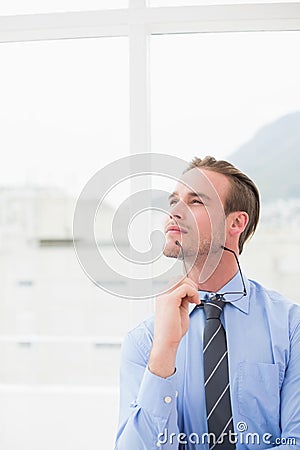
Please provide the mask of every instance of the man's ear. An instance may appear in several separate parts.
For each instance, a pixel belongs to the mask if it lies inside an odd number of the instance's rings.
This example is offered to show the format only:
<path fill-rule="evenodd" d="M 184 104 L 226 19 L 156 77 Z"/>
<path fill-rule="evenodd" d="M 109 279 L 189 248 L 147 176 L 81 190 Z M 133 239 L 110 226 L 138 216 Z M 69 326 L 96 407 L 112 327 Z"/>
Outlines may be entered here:
<path fill-rule="evenodd" d="M 229 223 L 227 223 L 228 227 L 228 231 L 231 236 L 240 235 L 245 229 L 249 221 L 249 217 L 247 213 L 244 211 L 237 211 L 230 213 L 227 218 Z"/>

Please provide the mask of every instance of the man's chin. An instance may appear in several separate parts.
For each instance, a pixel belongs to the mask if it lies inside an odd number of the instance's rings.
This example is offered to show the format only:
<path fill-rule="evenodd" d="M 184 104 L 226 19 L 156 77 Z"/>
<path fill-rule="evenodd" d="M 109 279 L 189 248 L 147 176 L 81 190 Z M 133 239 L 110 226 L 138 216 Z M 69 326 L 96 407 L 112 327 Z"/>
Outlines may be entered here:
<path fill-rule="evenodd" d="M 164 256 L 174 258 L 179 258 L 180 256 L 180 250 L 175 244 L 174 247 L 165 247 L 163 251 Z"/>

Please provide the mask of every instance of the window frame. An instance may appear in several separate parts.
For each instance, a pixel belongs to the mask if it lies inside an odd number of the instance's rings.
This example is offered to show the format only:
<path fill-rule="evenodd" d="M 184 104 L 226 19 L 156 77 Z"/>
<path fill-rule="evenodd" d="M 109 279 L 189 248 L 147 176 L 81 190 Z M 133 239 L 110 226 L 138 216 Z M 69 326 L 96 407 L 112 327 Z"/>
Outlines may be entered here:
<path fill-rule="evenodd" d="M 300 31 L 300 3 L 268 3 L 188 6 L 180 7 L 149 7 L 146 0 L 128 0 L 128 8 L 122 9 L 71 12 L 4 16 L 0 16 L 0 43 L 52 40 L 112 37 L 127 37 L 129 44 L 129 75 L 130 109 L 129 113 L 130 139 L 129 146 L 130 154 L 142 153 L 151 151 L 150 97 L 150 61 L 149 57 L 150 49 L 150 36 L 155 35 L 195 33 L 242 32 L 269 31 Z M 140 312 L 137 303 L 133 301 L 130 314 L 133 325 L 140 319 Z M 149 182 L 146 176 L 144 181 L 139 178 L 138 185 L 139 189 L 150 189 Z M 132 192 L 134 192 L 137 180 L 132 179 Z M 129 283 L 129 291 L 133 288 Z"/>
<path fill-rule="evenodd" d="M 130 154 L 142 153 L 151 151 L 150 97 L 150 61 L 149 57 L 150 49 L 150 36 L 155 35 L 198 33 L 276 31 L 300 31 L 300 3 L 263 3 L 249 4 L 207 5 L 176 7 L 149 7 L 146 0 L 128 0 L 128 8 L 121 9 L 56 13 L 0 16 L 0 43 L 52 40 L 93 38 L 110 37 L 127 37 L 129 45 L 130 112 L 129 112 L 130 140 L 129 144 Z M 140 312 L 136 301 L 132 301 L 130 305 L 130 317 L 133 325 L 140 319 Z M 144 181 L 140 178 L 131 180 L 133 193 L 137 182 L 139 189 L 150 189 L 149 182 L 146 176 Z M 133 288 L 129 283 L 129 292 Z"/>
<path fill-rule="evenodd" d="M 300 31 L 300 3 L 268 3 L 225 5 L 214 5 L 171 7 L 147 7 L 147 0 L 129 0 L 128 8 L 111 10 L 19 15 L 9 16 L 0 16 L 0 43 L 51 40 L 127 36 L 129 41 L 130 110 L 129 118 L 130 130 L 130 153 L 132 154 L 151 151 L 150 132 L 149 63 L 149 39 L 150 35 L 193 33 L 208 33 L 254 31 Z"/>
<path fill-rule="evenodd" d="M 150 131 L 149 64 L 149 39 L 151 35 L 191 33 L 201 33 L 265 31 L 300 31 L 300 3 L 271 3 L 187 6 L 181 7 L 147 7 L 147 0 L 129 0 L 128 8 L 111 10 L 56 13 L 0 16 L 0 43 L 51 40 L 105 37 L 128 37 L 129 48 L 130 110 L 129 116 L 130 130 L 130 153 L 132 154 L 151 151 Z"/>

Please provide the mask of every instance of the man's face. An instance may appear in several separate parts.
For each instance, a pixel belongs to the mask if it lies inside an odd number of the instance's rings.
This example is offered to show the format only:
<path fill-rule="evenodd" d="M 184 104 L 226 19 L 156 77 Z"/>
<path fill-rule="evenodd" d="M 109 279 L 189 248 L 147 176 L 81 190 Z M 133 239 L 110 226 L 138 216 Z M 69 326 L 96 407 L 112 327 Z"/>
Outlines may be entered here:
<path fill-rule="evenodd" d="M 226 236 L 224 206 L 226 198 L 230 188 L 230 183 L 226 176 L 222 174 L 197 168 L 194 168 L 185 173 L 177 184 L 174 191 L 169 198 L 170 210 L 170 215 L 165 224 L 165 230 L 166 242 L 164 250 L 165 256 L 177 258 L 180 254 L 180 247 L 174 242 L 178 241 L 181 243 L 185 257 L 191 260 L 204 259 L 209 253 L 218 253 L 225 241 Z"/>

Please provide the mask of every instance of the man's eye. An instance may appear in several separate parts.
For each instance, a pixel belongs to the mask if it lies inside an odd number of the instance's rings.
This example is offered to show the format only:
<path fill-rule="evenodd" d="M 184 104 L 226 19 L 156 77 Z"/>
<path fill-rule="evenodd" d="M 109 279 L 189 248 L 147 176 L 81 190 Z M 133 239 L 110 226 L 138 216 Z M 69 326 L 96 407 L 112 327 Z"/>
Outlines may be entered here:
<path fill-rule="evenodd" d="M 191 203 L 204 204 L 200 199 L 199 199 L 195 199 L 191 201 L 193 202 Z"/>
<path fill-rule="evenodd" d="M 170 207 L 175 205 L 176 204 L 176 200 L 171 200 L 169 203 L 169 205 Z"/>

